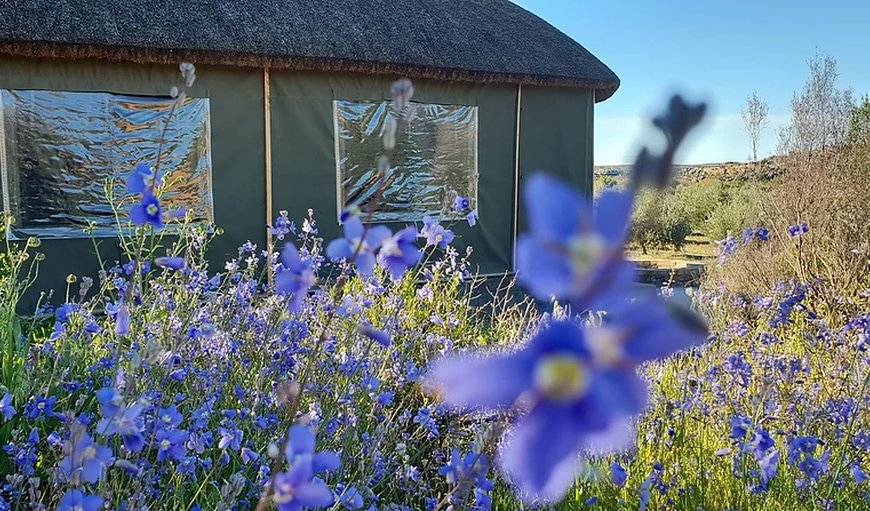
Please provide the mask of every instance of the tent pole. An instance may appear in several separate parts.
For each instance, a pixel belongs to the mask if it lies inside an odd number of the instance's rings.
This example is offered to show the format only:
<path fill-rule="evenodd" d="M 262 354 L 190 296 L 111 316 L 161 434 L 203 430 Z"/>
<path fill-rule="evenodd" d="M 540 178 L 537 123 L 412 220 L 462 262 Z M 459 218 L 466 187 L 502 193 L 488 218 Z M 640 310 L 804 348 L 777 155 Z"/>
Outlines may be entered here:
<path fill-rule="evenodd" d="M 266 225 L 271 225 L 273 221 L 272 202 L 272 155 L 271 132 L 271 103 L 270 70 L 268 67 L 264 67 L 263 81 L 264 91 L 265 158 L 265 207 Z M 271 233 L 267 229 L 266 236 L 267 251 L 270 255 L 273 251 L 273 246 Z M 267 264 L 268 268 L 267 274 L 269 283 L 273 283 L 273 271 L 271 265 Z"/>
<path fill-rule="evenodd" d="M 522 97 L 522 83 L 518 83 L 517 88 L 516 111 L 514 160 L 514 200 L 513 223 L 512 270 L 516 273 L 517 265 L 517 248 L 519 212 L 520 164 L 520 137 L 521 119 Z"/>

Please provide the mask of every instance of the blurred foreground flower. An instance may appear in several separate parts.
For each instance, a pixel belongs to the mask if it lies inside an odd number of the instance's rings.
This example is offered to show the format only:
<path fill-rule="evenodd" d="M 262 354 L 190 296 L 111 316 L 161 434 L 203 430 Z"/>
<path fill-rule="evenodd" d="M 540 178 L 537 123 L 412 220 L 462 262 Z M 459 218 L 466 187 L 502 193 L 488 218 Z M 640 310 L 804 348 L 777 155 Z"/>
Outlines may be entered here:
<path fill-rule="evenodd" d="M 438 394 L 447 405 L 462 411 L 505 409 L 522 401 L 528 403 L 529 411 L 512 426 L 500 450 L 500 465 L 529 499 L 559 500 L 574 482 L 579 454 L 583 449 L 606 450 L 623 447 L 629 439 L 627 417 L 642 411 L 647 399 L 646 386 L 633 370 L 623 371 L 596 364 L 594 349 L 589 343 L 587 331 L 566 321 L 549 325 L 533 338 L 525 349 L 510 355 L 495 355 L 483 358 L 459 355 L 446 358 L 434 365 L 428 383 L 429 388 Z"/>
<path fill-rule="evenodd" d="M 530 231 L 519 239 L 517 247 L 518 280 L 538 299 L 545 300 L 551 297 L 570 300 L 582 309 L 589 305 L 589 298 L 595 295 L 600 297 L 606 291 L 619 292 L 634 284 L 634 270 L 622 259 L 623 248 L 631 215 L 633 199 L 629 193 L 609 191 L 602 194 L 595 207 L 577 192 L 555 179 L 544 174 L 537 174 L 530 178 L 524 190 L 525 203 L 528 210 Z"/>

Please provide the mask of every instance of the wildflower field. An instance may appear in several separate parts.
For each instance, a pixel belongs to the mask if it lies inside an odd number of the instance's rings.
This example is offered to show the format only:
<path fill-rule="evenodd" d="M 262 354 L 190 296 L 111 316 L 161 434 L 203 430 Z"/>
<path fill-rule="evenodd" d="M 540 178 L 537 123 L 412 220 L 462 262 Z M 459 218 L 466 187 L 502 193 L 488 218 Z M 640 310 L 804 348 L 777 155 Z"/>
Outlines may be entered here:
<path fill-rule="evenodd" d="M 455 251 L 448 218 L 474 225 L 478 220 L 465 198 L 453 194 L 444 219 L 430 218 L 395 232 L 371 222 L 370 211 L 346 211 L 342 216 L 343 238 L 322 240 L 313 213 L 298 224 L 282 213 L 271 227 L 268 248 L 248 243 L 221 266 L 207 260 L 207 246 L 220 229 L 187 223 L 184 212 L 164 210 L 160 200 L 168 170 L 146 161 L 125 176 L 126 198 L 113 199 L 126 259 L 94 276 L 69 276 L 67 288 L 32 312 L 18 307 L 39 266 L 39 240 L 9 241 L 0 259 L 0 509 L 70 510 L 458 510 L 569 509 L 759 510 L 870 509 L 870 412 L 870 313 L 863 288 L 850 293 L 819 278 L 785 278 L 754 297 L 719 283 L 733 262 L 743 265 L 774 245 L 803 266 L 816 231 L 808 224 L 757 226 L 720 242 L 720 264 L 695 294 L 691 309 L 676 303 L 669 288 L 645 293 L 636 286 L 634 265 L 623 258 L 636 191 L 668 184 L 674 152 L 705 110 L 676 98 L 654 123 L 670 143 L 661 153 L 641 151 L 629 186 L 603 193 L 594 203 L 543 173 L 528 180 L 523 191 L 530 226 L 517 243 L 518 280 L 485 287 L 465 254 Z M 377 169 L 386 169 L 401 126 L 413 112 L 413 85 L 403 80 L 393 86 L 393 114 Z M 193 83 L 192 67 L 183 67 L 186 81 Z"/>

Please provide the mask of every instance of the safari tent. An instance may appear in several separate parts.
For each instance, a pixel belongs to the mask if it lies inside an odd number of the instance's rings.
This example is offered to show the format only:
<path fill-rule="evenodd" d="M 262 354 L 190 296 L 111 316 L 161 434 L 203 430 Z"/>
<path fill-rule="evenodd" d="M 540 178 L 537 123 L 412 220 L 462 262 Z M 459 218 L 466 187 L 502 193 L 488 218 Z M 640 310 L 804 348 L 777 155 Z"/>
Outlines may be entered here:
<path fill-rule="evenodd" d="M 454 225 L 460 247 L 471 244 L 480 274 L 503 274 L 512 270 L 515 239 L 524 217 L 518 190 L 529 174 L 545 169 L 590 194 L 592 185 L 594 105 L 610 97 L 620 84 L 615 73 L 577 42 L 509 0 L 150 0 L 10 0 L 0 5 L 0 156 L 3 207 L 17 219 L 12 237 L 40 236 L 45 257 L 38 288 L 62 288 L 66 273 L 96 276 L 95 239 L 105 261 L 119 259 L 114 217 L 104 197 L 107 178 L 127 176 L 138 162 L 152 163 L 160 150 L 170 186 L 167 200 L 193 212 L 197 221 L 213 222 L 225 231 L 212 250 L 213 262 L 232 257 L 246 240 L 265 246 L 266 227 L 283 208 L 299 222 L 312 207 L 324 239 L 338 235 L 338 214 L 347 204 L 369 197 L 390 84 L 401 76 L 413 79 L 418 115 L 403 133 L 377 220 L 395 228 L 441 211 L 447 192 L 468 196 L 479 215 L 478 226 Z M 179 83 L 178 64 L 185 61 L 197 64 L 197 80 L 168 130 L 167 145 L 159 149 L 160 128 L 170 109 L 170 89 Z"/>

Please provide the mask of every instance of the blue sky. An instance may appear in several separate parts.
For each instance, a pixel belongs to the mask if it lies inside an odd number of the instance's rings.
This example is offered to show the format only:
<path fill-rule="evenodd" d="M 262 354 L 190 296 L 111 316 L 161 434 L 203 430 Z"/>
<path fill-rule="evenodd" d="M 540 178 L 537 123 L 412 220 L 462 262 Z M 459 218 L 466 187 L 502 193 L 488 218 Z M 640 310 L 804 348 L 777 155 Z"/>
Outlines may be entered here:
<path fill-rule="evenodd" d="M 870 93 L 870 0 L 720 0 L 617 0 L 514 0 L 580 42 L 619 75 L 623 84 L 614 96 L 596 107 L 595 163 L 600 165 L 630 163 L 643 137 L 649 135 L 647 118 L 659 111 L 670 93 L 679 91 L 691 99 L 708 101 L 712 109 L 705 126 L 677 158 L 681 164 L 747 160 L 750 147 L 739 114 L 747 96 L 754 90 L 770 104 L 770 125 L 762 136 L 759 157 L 774 153 L 777 127 L 788 121 L 791 94 L 801 89 L 808 74 L 807 60 L 817 53 L 831 55 L 838 61 L 840 88 L 851 87 L 857 96 Z"/>

